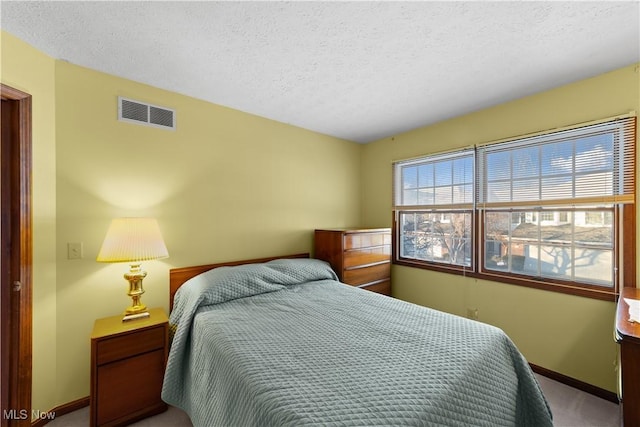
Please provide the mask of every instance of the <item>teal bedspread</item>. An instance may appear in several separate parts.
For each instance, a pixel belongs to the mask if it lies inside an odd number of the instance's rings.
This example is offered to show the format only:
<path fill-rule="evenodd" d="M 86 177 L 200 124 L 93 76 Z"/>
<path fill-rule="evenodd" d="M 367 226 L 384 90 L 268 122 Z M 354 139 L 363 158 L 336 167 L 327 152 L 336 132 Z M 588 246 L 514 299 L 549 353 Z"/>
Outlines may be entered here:
<path fill-rule="evenodd" d="M 509 338 L 498 328 L 341 284 L 326 263 L 316 260 L 280 260 L 268 263 L 215 269 L 190 280 L 177 293 L 170 321 L 176 328 L 165 375 L 162 396 L 165 401 L 186 411 L 195 426 L 302 426 L 311 425 L 356 426 L 552 426 L 552 418 L 548 405 L 526 361 Z"/>

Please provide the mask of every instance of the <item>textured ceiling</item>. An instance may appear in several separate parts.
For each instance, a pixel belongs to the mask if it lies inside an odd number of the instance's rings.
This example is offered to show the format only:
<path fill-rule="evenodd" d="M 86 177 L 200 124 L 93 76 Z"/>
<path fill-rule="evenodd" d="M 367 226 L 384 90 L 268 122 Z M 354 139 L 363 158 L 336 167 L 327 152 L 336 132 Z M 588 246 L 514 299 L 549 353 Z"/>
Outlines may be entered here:
<path fill-rule="evenodd" d="M 1 28 L 55 58 L 322 133 L 364 143 L 609 71 L 640 61 L 640 10 L 638 1 L 618 2 L 463 2 L 164 2 L 1 1 Z"/>

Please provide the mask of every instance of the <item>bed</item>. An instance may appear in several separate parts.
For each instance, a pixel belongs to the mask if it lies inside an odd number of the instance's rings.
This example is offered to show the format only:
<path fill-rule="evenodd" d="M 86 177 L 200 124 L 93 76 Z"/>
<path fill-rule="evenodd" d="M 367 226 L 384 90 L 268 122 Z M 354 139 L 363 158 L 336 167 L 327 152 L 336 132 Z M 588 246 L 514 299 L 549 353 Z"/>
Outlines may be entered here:
<path fill-rule="evenodd" d="M 315 425 L 406 426 L 553 426 L 549 407 L 527 362 L 504 332 L 492 326 L 409 303 L 340 283 L 327 263 L 298 254 L 291 257 L 235 262 L 233 266 L 219 264 L 170 270 L 171 308 L 170 323 L 174 333 L 162 391 L 163 400 L 184 410 L 196 426 L 306 426 Z"/>

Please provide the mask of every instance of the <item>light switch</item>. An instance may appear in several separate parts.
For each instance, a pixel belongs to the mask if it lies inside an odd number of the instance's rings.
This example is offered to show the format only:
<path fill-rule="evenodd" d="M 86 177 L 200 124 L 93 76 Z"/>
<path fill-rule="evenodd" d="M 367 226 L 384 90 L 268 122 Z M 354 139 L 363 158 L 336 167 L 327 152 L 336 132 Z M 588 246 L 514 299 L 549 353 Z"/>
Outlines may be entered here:
<path fill-rule="evenodd" d="M 68 259 L 81 259 L 83 256 L 83 246 L 82 242 L 77 242 L 75 243 L 68 243 Z"/>

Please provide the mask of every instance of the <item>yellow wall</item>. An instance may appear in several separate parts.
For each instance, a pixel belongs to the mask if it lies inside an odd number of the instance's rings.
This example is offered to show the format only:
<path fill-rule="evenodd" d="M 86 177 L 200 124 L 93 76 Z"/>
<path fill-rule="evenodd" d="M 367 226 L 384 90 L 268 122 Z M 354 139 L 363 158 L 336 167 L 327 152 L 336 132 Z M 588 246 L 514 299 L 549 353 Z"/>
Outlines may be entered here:
<path fill-rule="evenodd" d="M 3 31 L 0 34 L 0 79 L 2 83 L 32 95 L 32 167 L 33 259 L 33 381 L 34 385 L 32 403 L 33 409 L 48 410 L 59 404 L 55 399 L 56 373 L 56 282 L 56 169 L 54 66 L 55 61 L 9 34 Z"/>
<path fill-rule="evenodd" d="M 614 366 L 617 350 L 613 340 L 614 303 L 462 277 L 394 265 L 392 270 L 393 292 L 396 297 L 464 316 L 469 308 L 477 308 L 480 320 L 500 327 L 506 331 L 530 362 L 611 391 L 616 389 Z M 640 76 L 635 65 L 548 91 L 371 143 L 364 147 L 362 160 L 363 224 L 370 226 L 392 226 L 392 161 L 438 152 L 603 118 L 640 110 Z"/>
<path fill-rule="evenodd" d="M 148 273 L 143 301 L 150 307 L 159 306 L 168 309 L 168 269 L 172 267 L 312 251 L 313 228 L 357 224 L 360 218 L 360 153 L 362 146 L 87 69 L 61 61 L 56 61 L 57 183 L 57 325 L 59 332 L 57 342 L 58 403 L 87 396 L 89 391 L 89 336 L 94 319 L 119 313 L 129 304 L 123 273 L 129 268 L 122 264 L 97 264 L 95 258 L 112 217 L 149 215 L 158 218 L 170 255 L 168 259 L 143 264 Z M 176 110 L 177 130 L 171 131 L 117 121 L 117 96 L 123 96 Z M 84 260 L 66 260 L 67 242 L 83 242 Z"/>

